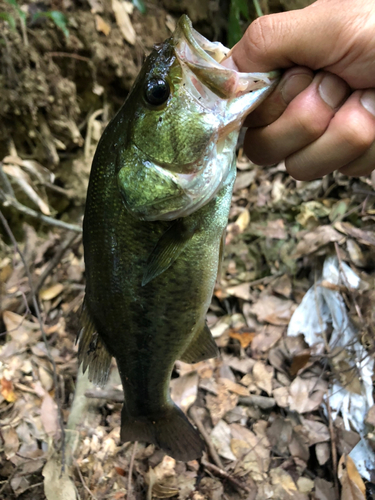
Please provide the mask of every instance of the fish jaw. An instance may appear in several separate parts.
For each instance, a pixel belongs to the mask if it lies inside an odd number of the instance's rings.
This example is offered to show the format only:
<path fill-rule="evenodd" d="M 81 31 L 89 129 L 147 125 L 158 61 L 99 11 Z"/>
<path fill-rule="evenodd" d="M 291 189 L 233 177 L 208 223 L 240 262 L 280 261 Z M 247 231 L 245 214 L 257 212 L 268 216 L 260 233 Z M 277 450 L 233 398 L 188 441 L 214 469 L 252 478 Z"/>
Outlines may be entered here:
<path fill-rule="evenodd" d="M 133 143 L 138 152 L 130 160 L 128 151 L 119 162 L 119 172 L 118 182 L 126 207 L 137 219 L 147 221 L 170 221 L 191 215 L 212 200 L 226 181 L 234 158 L 239 131 L 247 114 L 257 107 L 272 91 L 278 80 L 278 73 L 242 73 L 220 64 L 230 51 L 219 42 L 211 42 L 194 30 L 188 17 L 182 16 L 172 37 L 156 49 L 150 71 L 155 75 L 155 69 L 163 68 L 163 53 L 168 53 L 170 63 L 161 70 L 171 89 L 170 97 L 163 108 L 154 110 L 147 108 L 141 109 L 133 129 Z M 137 94 L 128 97 L 137 99 Z"/>

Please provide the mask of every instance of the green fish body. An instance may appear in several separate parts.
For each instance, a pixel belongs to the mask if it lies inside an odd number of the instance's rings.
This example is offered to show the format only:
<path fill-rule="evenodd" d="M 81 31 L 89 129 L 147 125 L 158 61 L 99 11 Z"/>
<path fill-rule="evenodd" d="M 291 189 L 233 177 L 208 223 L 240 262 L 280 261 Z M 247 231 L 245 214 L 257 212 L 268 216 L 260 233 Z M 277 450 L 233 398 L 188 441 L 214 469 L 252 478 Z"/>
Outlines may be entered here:
<path fill-rule="evenodd" d="M 103 385 L 106 381 L 112 355 L 116 359 L 124 390 L 125 400 L 122 411 L 121 440 L 128 441 L 138 440 L 156 444 L 174 458 L 187 461 L 201 456 L 203 443 L 198 433 L 170 398 L 169 383 L 175 361 L 197 362 L 218 355 L 218 350 L 205 321 L 219 269 L 236 168 L 234 154 L 239 129 L 246 113 L 268 95 L 274 80 L 267 74 L 241 74 L 221 66 L 219 62 L 226 53 L 222 44 L 212 44 L 192 29 L 187 17 L 183 15 L 173 36 L 155 48 L 147 59 L 125 103 L 103 133 L 94 158 L 87 195 L 83 236 L 87 283 L 83 317 L 84 326 L 80 336 L 79 357 L 92 380 Z"/>

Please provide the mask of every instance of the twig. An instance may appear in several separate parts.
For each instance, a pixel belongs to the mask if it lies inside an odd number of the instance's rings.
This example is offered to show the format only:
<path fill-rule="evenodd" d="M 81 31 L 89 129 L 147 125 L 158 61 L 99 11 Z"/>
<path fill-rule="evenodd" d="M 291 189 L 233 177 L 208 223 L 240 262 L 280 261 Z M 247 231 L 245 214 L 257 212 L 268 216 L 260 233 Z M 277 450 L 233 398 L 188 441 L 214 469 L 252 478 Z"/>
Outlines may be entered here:
<path fill-rule="evenodd" d="M 258 17 L 262 17 L 263 15 L 263 13 L 259 4 L 258 0 L 253 0 L 254 7 L 257 15 Z"/>
<path fill-rule="evenodd" d="M 249 493 L 251 492 L 250 488 L 249 488 L 227 472 L 221 468 L 207 461 L 203 458 L 202 458 L 201 462 L 204 467 L 211 471 L 215 474 L 221 477 L 226 479 L 230 482 L 236 487 Z"/>
<path fill-rule="evenodd" d="M 2 187 L 4 193 L 14 198 L 15 198 L 15 194 L 12 187 L 7 175 L 5 173 L 2 168 L 2 162 L 0 162 L 0 184 Z"/>
<path fill-rule="evenodd" d="M 71 58 L 86 62 L 91 63 L 91 60 L 88 58 L 87 57 L 72 53 L 60 52 L 47 52 L 47 56 L 48 55 L 52 57 L 60 57 Z"/>
<path fill-rule="evenodd" d="M 14 198 L 4 193 L 2 194 L 0 189 L 0 197 L 4 198 L 3 206 L 11 206 L 20 212 L 30 216 L 50 225 L 59 227 L 68 230 L 74 231 L 79 233 L 83 231 L 80 226 L 63 222 L 63 221 L 58 220 L 40 213 L 24 205 L 19 202 Z"/>
<path fill-rule="evenodd" d="M 79 467 L 78 463 L 77 462 L 75 463 L 77 471 L 83 486 L 85 489 L 94 500 L 97 500 L 97 498 L 91 491 L 86 484 L 82 474 Z"/>
<path fill-rule="evenodd" d="M 33 304 L 39 324 L 48 357 L 53 367 L 53 378 L 55 390 L 57 393 L 58 387 L 57 371 L 55 362 L 50 350 L 43 324 L 38 303 L 33 286 L 31 275 L 27 264 L 24 257 L 10 228 L 7 221 L 0 210 L 0 219 L 14 247 L 22 260 L 28 280 L 33 300 Z M 62 473 L 65 469 L 65 434 L 62 411 L 59 399 L 56 396 L 56 402 L 58 409 L 58 414 L 61 433 L 61 455 Z"/>
<path fill-rule="evenodd" d="M 331 411 L 328 392 L 326 394 L 326 398 L 325 402 L 327 410 L 328 416 L 329 425 L 329 429 L 331 440 L 331 448 L 332 460 L 334 475 L 334 486 L 336 498 L 338 500 L 339 498 L 339 489 L 337 475 L 337 456 L 336 441 Z"/>
<path fill-rule="evenodd" d="M 135 441 L 133 447 L 131 458 L 130 462 L 128 475 L 127 490 L 127 500 L 131 500 L 133 496 L 132 493 L 132 476 L 134 464 L 135 457 L 138 444 L 138 441 Z"/>
<path fill-rule="evenodd" d="M 77 233 L 73 233 L 68 235 L 67 239 L 59 246 L 55 254 L 52 259 L 48 262 L 48 264 L 39 278 L 35 286 L 35 292 L 37 295 L 43 284 L 46 279 L 52 271 L 59 263 L 67 249 L 69 249 L 77 237 Z"/>
<path fill-rule="evenodd" d="M 206 430 L 203 424 L 200 420 L 197 413 L 196 408 L 192 407 L 190 410 L 190 415 L 195 424 L 199 430 L 207 445 L 211 457 L 216 464 L 220 469 L 224 469 L 222 462 L 214 446 L 211 439 Z"/>
<path fill-rule="evenodd" d="M 86 390 L 84 395 L 88 398 L 91 398 L 104 399 L 116 402 L 124 402 L 124 395 L 122 391 L 115 389 L 110 389 L 112 388 L 107 389 L 91 388 L 93 389 Z"/>

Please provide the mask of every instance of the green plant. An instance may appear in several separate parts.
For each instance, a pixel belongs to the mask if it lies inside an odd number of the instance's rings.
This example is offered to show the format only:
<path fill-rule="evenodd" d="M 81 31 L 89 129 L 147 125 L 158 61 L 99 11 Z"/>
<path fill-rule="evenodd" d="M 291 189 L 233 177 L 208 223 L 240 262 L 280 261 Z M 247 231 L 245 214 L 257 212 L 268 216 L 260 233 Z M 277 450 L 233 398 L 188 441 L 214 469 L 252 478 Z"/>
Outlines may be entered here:
<path fill-rule="evenodd" d="M 229 47 L 233 46 L 239 41 L 243 34 L 243 31 L 241 25 L 241 16 L 246 22 L 250 22 L 249 10 L 247 0 L 231 0 L 230 7 L 229 19 L 228 28 L 228 43 Z M 253 0 L 254 8 L 256 13 L 258 17 L 261 17 L 263 14 L 259 4 L 259 0 Z"/>
<path fill-rule="evenodd" d="M 32 21 L 34 21 L 39 18 L 47 18 L 51 19 L 58 28 L 60 28 L 66 37 L 67 39 L 69 36 L 69 31 L 67 27 L 67 21 L 66 17 L 62 12 L 58 11 L 49 11 L 45 12 L 41 12 L 37 13 L 33 16 Z"/>
<path fill-rule="evenodd" d="M 147 13 L 146 12 L 146 7 L 143 1 L 144 0 L 132 0 L 133 5 L 143 14 Z"/>

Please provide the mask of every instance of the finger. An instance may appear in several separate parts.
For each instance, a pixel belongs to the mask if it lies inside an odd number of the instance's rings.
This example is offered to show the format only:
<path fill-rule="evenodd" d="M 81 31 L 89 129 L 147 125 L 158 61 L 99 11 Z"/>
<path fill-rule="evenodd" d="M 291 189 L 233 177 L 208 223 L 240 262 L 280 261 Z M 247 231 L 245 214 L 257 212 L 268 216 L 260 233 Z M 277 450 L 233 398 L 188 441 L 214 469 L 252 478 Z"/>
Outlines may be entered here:
<path fill-rule="evenodd" d="M 314 76 L 313 72 L 307 68 L 299 66 L 286 70 L 279 83 L 270 96 L 247 117 L 244 125 L 248 127 L 258 127 L 267 125 L 273 122 L 280 117 L 285 110 L 287 106 L 295 97 L 309 86 L 313 80 Z"/>
<path fill-rule="evenodd" d="M 370 175 L 375 169 L 375 143 L 373 143 L 371 147 L 365 153 L 355 160 L 349 163 L 343 167 L 338 170 L 345 175 L 353 177 L 366 176 Z"/>
<path fill-rule="evenodd" d="M 353 172 L 367 172 L 374 159 L 372 150 L 375 139 L 375 90 L 355 91 L 336 113 L 332 119 L 325 133 L 315 141 L 296 153 L 287 158 L 285 163 L 288 172 L 295 178 L 299 180 L 313 180 L 340 168 L 344 172 L 352 172 L 350 175 L 358 175 Z"/>
<path fill-rule="evenodd" d="M 327 15 L 327 6 L 321 6 L 321 2 L 317 3 L 303 9 L 263 16 L 251 23 L 244 36 L 232 50 L 230 54 L 240 71 L 268 71 L 277 68 L 285 68 L 295 65 L 307 66 L 313 69 L 318 69 L 335 62 L 343 56 L 347 47 L 342 43 L 337 45 L 336 41 L 343 38 L 341 23 L 332 23 L 331 17 Z M 327 50 L 327 43 L 329 47 L 331 39 L 337 47 L 334 52 Z M 311 33 L 314 33 L 314 44 L 311 43 Z"/>
<path fill-rule="evenodd" d="M 307 146 L 323 135 L 337 109 L 350 93 L 348 85 L 337 76 L 324 72 L 320 72 L 315 77 L 310 86 L 294 98 L 281 116 L 274 122 L 268 126 L 254 129 L 249 128 L 245 136 L 244 149 L 246 154 L 254 163 L 262 165 L 270 165 L 278 162 Z"/>

